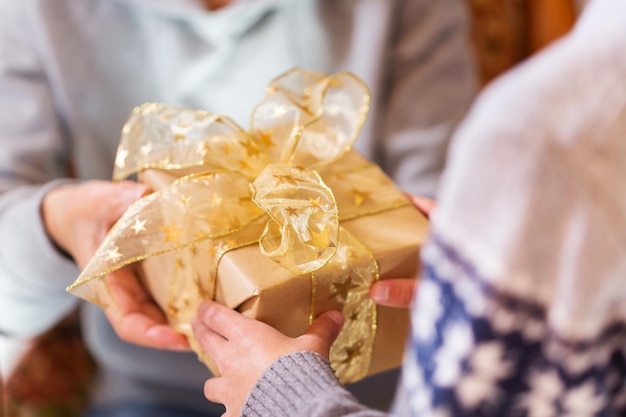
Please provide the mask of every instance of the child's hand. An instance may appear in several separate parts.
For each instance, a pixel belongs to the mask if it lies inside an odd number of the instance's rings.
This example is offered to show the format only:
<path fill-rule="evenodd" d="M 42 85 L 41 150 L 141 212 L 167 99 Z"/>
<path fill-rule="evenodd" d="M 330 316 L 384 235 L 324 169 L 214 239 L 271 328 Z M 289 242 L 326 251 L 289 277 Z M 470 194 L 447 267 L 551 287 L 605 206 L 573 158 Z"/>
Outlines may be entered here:
<path fill-rule="evenodd" d="M 283 355 L 298 351 L 314 351 L 328 358 L 330 347 L 336 338 L 343 323 L 343 316 L 337 311 L 330 311 L 322 314 L 316 319 L 305 334 L 297 338 L 291 338 L 262 322 L 248 318 L 233 310 L 212 301 L 205 301 L 199 308 L 197 317 L 191 322 L 194 332 L 203 350 L 216 364 L 221 376 L 207 380 L 204 387 L 205 397 L 211 401 L 226 405 L 226 416 L 238 416 L 247 396 L 263 373 L 273 362 Z"/>

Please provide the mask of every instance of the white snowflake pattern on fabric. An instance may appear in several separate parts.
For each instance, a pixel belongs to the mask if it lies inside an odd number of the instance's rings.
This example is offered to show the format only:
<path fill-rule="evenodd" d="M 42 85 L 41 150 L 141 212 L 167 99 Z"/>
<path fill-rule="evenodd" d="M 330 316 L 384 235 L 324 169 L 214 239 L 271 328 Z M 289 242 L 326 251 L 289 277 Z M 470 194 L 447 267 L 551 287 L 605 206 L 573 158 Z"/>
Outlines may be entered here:
<path fill-rule="evenodd" d="M 469 279 L 456 279 L 454 283 L 454 289 L 457 296 L 458 297 L 463 300 L 466 309 L 468 313 L 474 316 L 480 316 L 484 315 L 488 307 L 488 303 L 480 286 L 477 282 Z M 455 276 L 464 276 L 459 273 Z"/>
<path fill-rule="evenodd" d="M 546 327 L 544 323 L 538 320 L 528 318 L 521 325 L 521 331 L 524 338 L 530 342 L 536 342 L 541 340 L 545 335 L 546 331 Z"/>
<path fill-rule="evenodd" d="M 403 378 L 403 392 L 413 416 L 434 416 L 435 410 L 442 415 L 470 417 L 496 416 L 507 417 L 581 417 L 621 415 L 606 410 L 625 410 L 626 396 L 622 395 L 626 385 L 626 358 L 621 348 L 626 326 L 607 329 L 598 341 L 573 341 L 563 338 L 550 327 L 547 310 L 539 308 L 536 303 L 496 290 L 475 274 L 477 269 L 465 263 L 459 255 L 435 238 L 440 248 L 432 252 L 448 258 L 447 263 L 455 263 L 458 270 L 457 280 L 440 279 L 436 269 L 426 264 L 421 284 L 424 291 L 419 293 L 413 311 L 412 344 L 407 352 L 407 362 L 415 376 Z M 468 307 L 477 288 L 489 314 L 474 314 L 478 309 Z"/>
<path fill-rule="evenodd" d="M 569 374 L 574 375 L 578 375 L 582 373 L 587 371 L 593 364 L 593 352 L 584 352 L 586 353 L 571 354 L 567 354 L 563 357 L 563 361 L 565 368 Z"/>
<path fill-rule="evenodd" d="M 434 338 L 435 332 L 435 328 L 434 324 L 439 320 L 443 310 L 441 303 L 441 292 L 439 287 L 432 282 L 428 281 L 424 281 L 420 284 L 420 288 L 417 297 L 417 303 L 419 307 L 418 311 L 412 315 L 412 327 L 415 337 L 422 342 L 430 342 Z"/>
<path fill-rule="evenodd" d="M 531 372 L 528 380 L 528 384 L 530 388 L 529 392 L 521 396 L 520 409 L 526 409 L 529 417 L 551 417 L 557 414 L 556 400 L 561 396 L 564 391 L 564 386 L 562 381 L 558 374 L 555 370 L 550 370 L 546 371 L 535 371 Z"/>
<path fill-rule="evenodd" d="M 504 306 L 499 306 L 494 309 L 492 324 L 495 330 L 503 334 L 511 333 L 519 329 L 519 320 L 516 316 L 515 312 L 511 311 Z"/>
<path fill-rule="evenodd" d="M 417 362 L 415 357 L 409 349 L 405 355 L 403 371 L 401 375 L 401 382 L 398 393 L 396 395 L 397 403 L 409 404 L 409 407 L 398 410 L 394 410 L 392 414 L 396 417 L 427 415 L 432 403 L 431 391 L 427 388 L 422 376 L 423 372 Z"/>
<path fill-rule="evenodd" d="M 450 387 L 456 384 L 462 374 L 462 363 L 473 347 L 474 340 L 471 329 L 467 324 L 452 322 L 443 331 L 444 345 L 436 354 L 435 359 L 436 369 L 434 375 L 434 382 L 441 387 Z"/>
<path fill-rule="evenodd" d="M 463 407 L 469 409 L 473 409 L 483 402 L 490 402 L 496 397 L 501 395 L 501 389 L 498 384 L 500 380 L 507 378 L 512 372 L 514 365 L 510 360 L 505 358 L 505 351 L 501 342 L 496 341 L 478 345 L 473 352 L 469 360 L 469 366 L 470 370 L 462 377 L 456 388 L 456 393 Z"/>
<path fill-rule="evenodd" d="M 578 387 L 570 388 L 568 392 L 564 395 L 563 406 L 565 412 L 564 417 L 593 417 L 606 406 L 606 402 L 604 398 L 597 395 L 597 389 L 596 384 L 590 381 Z"/>

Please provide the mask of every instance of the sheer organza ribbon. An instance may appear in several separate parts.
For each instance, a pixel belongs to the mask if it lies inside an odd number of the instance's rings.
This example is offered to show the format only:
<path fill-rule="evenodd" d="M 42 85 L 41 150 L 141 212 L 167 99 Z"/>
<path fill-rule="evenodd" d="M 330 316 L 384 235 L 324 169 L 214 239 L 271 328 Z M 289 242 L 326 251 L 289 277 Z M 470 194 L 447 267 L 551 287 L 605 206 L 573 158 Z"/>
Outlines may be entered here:
<path fill-rule="evenodd" d="M 365 120 L 370 99 L 367 87 L 354 75 L 345 72 L 329 75 L 294 68 L 270 83 L 265 97 L 252 113 L 249 130 L 245 131 L 228 117 L 200 111 L 149 103 L 135 109 L 124 126 L 115 164 L 114 179 L 120 180 L 149 169 L 172 172 L 179 178 L 170 185 L 135 202 L 110 231 L 91 261 L 68 291 L 104 307 L 114 305 L 104 277 L 121 267 L 160 254 L 211 243 L 205 255 L 209 279 L 177 284 L 180 291 L 186 285 L 185 313 L 180 313 L 178 308 L 168 312 L 174 325 L 192 339 L 189 323 L 203 297 L 214 297 L 217 265 L 224 253 L 257 241 L 261 252 L 295 275 L 310 274 L 312 279 L 326 271 L 347 275 L 348 279 L 330 290 L 342 300 L 346 323 L 331 352 L 331 362 L 342 382 L 358 380 L 367 374 L 376 328 L 376 307 L 368 298 L 369 285 L 379 277 L 377 263 L 369 250 L 340 225 L 336 198 L 316 171 L 347 155 Z M 251 240 L 247 231 L 262 223 L 262 232 Z"/>

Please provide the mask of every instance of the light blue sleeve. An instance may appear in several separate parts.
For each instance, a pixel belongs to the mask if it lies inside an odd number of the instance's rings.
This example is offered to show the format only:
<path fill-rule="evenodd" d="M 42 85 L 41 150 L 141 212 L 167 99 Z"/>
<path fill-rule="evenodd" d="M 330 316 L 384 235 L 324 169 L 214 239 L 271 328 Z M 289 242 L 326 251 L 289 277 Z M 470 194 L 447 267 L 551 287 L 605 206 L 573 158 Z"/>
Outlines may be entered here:
<path fill-rule="evenodd" d="M 46 72 L 41 63 L 34 42 L 36 31 L 26 17 L 30 1 L 20 2 L 1 1 L 0 6 L 0 150 L 0 257 L 0 331 L 17 337 L 29 337 L 45 330 L 76 305 L 77 300 L 63 290 L 79 272 L 72 261 L 64 257 L 54 248 L 46 234 L 40 213 L 40 204 L 46 192 L 60 183 L 55 180 L 65 175 L 69 150 L 62 136 L 62 129 L 52 94 L 48 86 Z"/>

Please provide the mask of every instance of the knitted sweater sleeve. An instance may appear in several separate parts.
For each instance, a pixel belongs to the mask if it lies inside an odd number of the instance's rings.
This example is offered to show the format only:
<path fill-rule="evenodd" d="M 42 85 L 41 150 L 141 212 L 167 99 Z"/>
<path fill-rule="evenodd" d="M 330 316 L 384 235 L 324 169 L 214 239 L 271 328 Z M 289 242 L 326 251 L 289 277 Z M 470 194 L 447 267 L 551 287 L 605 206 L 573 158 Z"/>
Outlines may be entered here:
<path fill-rule="evenodd" d="M 333 417 L 337 416 L 358 417 L 379 417 L 385 415 L 379 411 L 370 410 L 361 404 L 338 382 L 327 360 L 318 354 L 311 352 L 297 352 L 281 357 L 268 368 L 250 393 L 242 409 L 241 415 L 247 417 L 289 417 L 293 416 L 306 417 Z"/>

